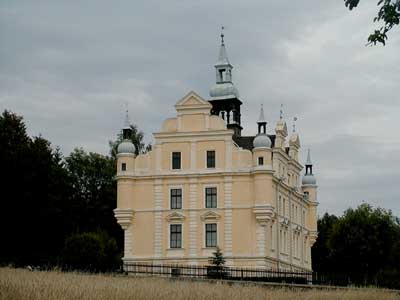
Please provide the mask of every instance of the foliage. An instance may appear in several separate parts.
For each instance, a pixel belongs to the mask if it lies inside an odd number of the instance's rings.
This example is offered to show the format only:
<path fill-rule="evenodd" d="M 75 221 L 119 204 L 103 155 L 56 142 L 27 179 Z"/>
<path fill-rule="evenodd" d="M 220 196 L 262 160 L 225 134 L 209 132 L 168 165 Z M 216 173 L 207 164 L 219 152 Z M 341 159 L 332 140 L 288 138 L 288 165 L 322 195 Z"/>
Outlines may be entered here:
<path fill-rule="evenodd" d="M 213 253 L 213 257 L 210 258 L 210 263 L 215 266 L 218 267 L 222 267 L 225 263 L 225 259 L 221 250 L 217 245 L 215 253 L 214 251 Z"/>
<path fill-rule="evenodd" d="M 61 208 L 67 201 L 69 178 L 63 167 L 62 157 L 58 149 L 52 150 L 49 142 L 42 137 L 29 138 L 22 117 L 5 110 L 0 117 L 0 164 L 2 168 L 0 181 L 2 193 L 0 215 L 0 233 L 5 246 L 0 247 L 0 262 L 12 262 L 18 265 L 28 263 L 40 263 L 43 259 L 50 260 L 54 258 L 54 254 L 62 247 L 64 227 Z"/>
<path fill-rule="evenodd" d="M 60 264 L 65 268 L 69 270 L 76 270 L 96 272 L 114 271 L 118 269 L 120 265 L 120 259 L 118 253 L 118 248 L 115 239 L 111 238 L 104 232 L 86 232 L 88 233 L 74 234 L 66 239 L 64 248 L 60 258 Z"/>
<path fill-rule="evenodd" d="M 393 285 L 400 276 L 400 227 L 399 220 L 393 216 L 391 212 L 380 208 L 373 208 L 367 204 L 362 204 L 356 209 L 348 209 L 341 218 L 337 218 L 334 216 L 326 214 L 318 223 L 319 235 L 317 241 L 312 250 L 313 256 L 313 266 L 315 271 L 343 273 L 348 275 L 352 283 L 374 282 L 383 286 L 400 288 L 399 282 Z"/>
<path fill-rule="evenodd" d="M 122 249 L 122 232 L 113 215 L 113 210 L 116 206 L 116 184 L 113 179 L 115 174 L 114 161 L 111 157 L 104 156 L 94 153 L 87 153 L 81 149 L 75 149 L 65 160 L 58 148 L 53 150 L 49 141 L 40 136 L 31 138 L 27 134 L 26 128 L 22 117 L 5 110 L 0 117 L 0 164 L 2 168 L 0 183 L 2 192 L 0 215 L 0 233 L 2 237 L 2 247 L 0 247 L 0 264 L 12 263 L 16 265 L 32 265 L 55 264 L 60 253 L 64 246 L 65 238 L 74 233 L 101 230 L 116 238 L 119 249 Z"/>
<path fill-rule="evenodd" d="M 334 215 L 330 215 L 326 212 L 323 217 L 319 219 L 317 224 L 319 233 L 316 241 L 312 248 L 312 266 L 314 271 L 318 271 L 331 270 L 334 266 L 331 265 L 330 254 L 331 256 L 331 251 L 328 245 L 328 242 L 330 238 L 333 226 L 339 219 Z"/>
<path fill-rule="evenodd" d="M 380 43 L 384 45 L 387 39 L 387 34 L 394 26 L 399 25 L 400 19 L 400 0 L 379 0 L 377 5 L 380 7 L 377 15 L 374 19 L 374 22 L 383 22 L 383 26 L 382 26 L 368 37 L 368 44 L 373 44 Z M 344 0 L 346 6 L 351 10 L 359 5 L 360 0 Z"/>

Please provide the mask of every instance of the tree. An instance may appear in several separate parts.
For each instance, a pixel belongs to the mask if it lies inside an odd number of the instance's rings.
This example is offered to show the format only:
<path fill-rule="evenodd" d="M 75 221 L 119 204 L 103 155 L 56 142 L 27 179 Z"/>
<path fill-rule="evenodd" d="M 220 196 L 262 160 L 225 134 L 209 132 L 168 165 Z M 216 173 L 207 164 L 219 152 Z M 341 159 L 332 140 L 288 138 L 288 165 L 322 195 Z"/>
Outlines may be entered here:
<path fill-rule="evenodd" d="M 399 25 L 400 17 L 400 0 L 379 0 L 377 5 L 380 7 L 377 15 L 374 19 L 374 22 L 383 22 L 383 26 L 376 30 L 368 37 L 368 45 L 379 43 L 385 45 L 387 38 L 387 34 L 394 26 Z M 359 5 L 360 0 L 344 0 L 346 6 L 351 10 Z"/>
<path fill-rule="evenodd" d="M 71 202 L 68 216 L 69 220 L 74 227 L 73 231 L 85 232 L 102 230 L 117 238 L 118 245 L 121 246 L 122 242 L 122 231 L 115 219 L 113 213 L 113 209 L 116 208 L 116 184 L 114 177 L 116 172 L 114 164 L 114 160 L 110 157 L 91 152 L 87 153 L 82 149 L 75 149 L 66 159 L 66 168 L 71 178 L 72 185 Z"/>
<path fill-rule="evenodd" d="M 0 233 L 2 237 L 2 247 L 0 247 L 0 262 L 12 262 L 16 264 L 39 263 L 44 259 L 48 260 L 54 258 L 61 247 L 63 242 L 63 229 L 62 214 L 59 208 L 68 196 L 68 180 L 63 168 L 59 151 L 52 150 L 50 142 L 40 136 L 31 138 L 27 135 L 26 128 L 22 117 L 6 110 L 0 117 L 0 163 L 2 167 L 1 178 L 1 189 L 2 193 L 0 215 Z"/>
<path fill-rule="evenodd" d="M 218 268 L 221 268 L 225 263 L 225 259 L 220 248 L 217 245 L 215 253 L 214 251 L 213 253 L 213 257 L 210 258 L 210 263 L 214 266 Z"/>
<path fill-rule="evenodd" d="M 64 269 L 71 270 L 76 270 L 96 272 L 114 271 L 119 269 L 120 263 L 120 259 L 118 249 L 115 240 L 104 232 L 86 232 L 88 233 L 74 234 L 66 239 L 64 248 L 60 257 L 60 264 Z"/>
<path fill-rule="evenodd" d="M 329 247 L 328 242 L 330 239 L 333 227 L 338 221 L 338 217 L 325 213 L 323 217 L 317 221 L 318 237 L 315 243 L 312 248 L 312 267 L 314 271 L 330 271 L 334 268 L 334 264 L 332 264 L 331 255 L 331 250 Z"/>
<path fill-rule="evenodd" d="M 398 242 L 400 235 L 400 226 L 398 220 L 390 212 L 380 208 L 373 209 L 369 204 L 362 204 L 356 209 L 348 209 L 345 213 L 333 226 L 328 241 L 328 246 L 331 252 L 330 257 L 332 265 L 335 271 L 344 271 L 350 273 L 362 273 L 365 278 L 374 278 L 381 271 L 388 268 L 394 268 L 391 264 L 393 260 L 398 260 L 399 258 L 392 255 L 397 255 L 394 250 L 395 246 Z"/>

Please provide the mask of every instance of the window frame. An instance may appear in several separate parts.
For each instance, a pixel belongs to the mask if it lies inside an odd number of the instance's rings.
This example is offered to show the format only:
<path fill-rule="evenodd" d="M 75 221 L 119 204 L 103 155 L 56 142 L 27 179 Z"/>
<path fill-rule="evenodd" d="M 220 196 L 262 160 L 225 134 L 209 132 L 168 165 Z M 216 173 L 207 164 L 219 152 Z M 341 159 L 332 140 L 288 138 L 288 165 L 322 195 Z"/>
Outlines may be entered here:
<path fill-rule="evenodd" d="M 216 151 L 213 149 L 209 150 L 206 150 L 206 168 L 209 169 L 215 169 L 216 167 Z M 214 154 L 213 159 L 213 166 L 209 166 L 209 159 L 208 155 L 209 153 L 213 153 Z"/>
<path fill-rule="evenodd" d="M 180 186 L 174 186 L 169 188 L 169 206 L 171 210 L 181 210 L 183 207 L 183 188 Z M 172 194 L 175 189 L 175 191 L 180 190 L 180 207 L 173 207 L 173 196 L 177 197 L 179 195 L 172 195 Z"/>
<path fill-rule="evenodd" d="M 205 186 L 204 191 L 204 207 L 210 209 L 218 208 L 218 187 L 214 185 L 212 186 Z M 206 205 L 208 204 L 207 197 L 208 196 L 207 191 L 207 190 L 211 189 L 215 189 L 215 206 L 211 205 L 211 206 Z M 211 204 L 213 204 L 213 199 L 211 198 Z M 212 198 L 213 194 L 210 194 L 210 195 Z"/>
<path fill-rule="evenodd" d="M 169 224 L 169 249 L 183 249 L 183 224 L 181 223 L 171 223 L 173 224 Z M 173 234 L 177 235 L 176 238 L 180 233 L 180 244 L 178 248 L 178 239 L 175 240 L 176 245 L 173 246 L 173 242 L 172 238 Z M 172 227 L 176 227 L 179 226 L 180 228 L 180 232 L 173 232 Z"/>
<path fill-rule="evenodd" d="M 262 156 L 258 157 L 258 164 L 259 166 L 263 166 L 264 164 L 264 158 L 265 157 Z"/>
<path fill-rule="evenodd" d="M 218 224 L 219 223 L 215 222 L 204 223 L 204 231 L 205 233 L 204 238 L 205 248 L 214 248 L 218 246 Z M 211 237 L 210 241 L 216 243 L 211 245 L 208 244 L 209 239 L 208 238 L 208 233 L 214 233 L 214 230 L 210 231 L 207 230 L 207 227 L 211 225 L 215 225 L 215 239 L 214 239 Z"/>
<path fill-rule="evenodd" d="M 178 151 L 174 151 L 172 152 L 171 153 L 171 169 L 174 170 L 182 170 L 182 152 Z M 179 168 L 175 168 L 174 162 L 175 162 L 174 158 L 174 154 L 179 154 Z"/>
<path fill-rule="evenodd" d="M 121 162 L 121 171 L 127 171 L 127 165 L 124 161 L 122 164 Z"/>

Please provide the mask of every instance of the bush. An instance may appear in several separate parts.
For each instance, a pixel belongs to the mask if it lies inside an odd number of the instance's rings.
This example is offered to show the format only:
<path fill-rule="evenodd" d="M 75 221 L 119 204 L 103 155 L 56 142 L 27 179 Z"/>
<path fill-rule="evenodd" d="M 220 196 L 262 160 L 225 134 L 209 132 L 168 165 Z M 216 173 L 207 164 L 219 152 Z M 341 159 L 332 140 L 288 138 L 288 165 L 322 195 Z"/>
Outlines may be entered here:
<path fill-rule="evenodd" d="M 115 239 L 110 237 L 104 232 L 87 232 L 89 233 L 74 234 L 66 239 L 64 248 L 60 257 L 60 264 L 63 269 L 96 272 L 114 271 L 119 269 L 120 265 L 120 257 Z"/>

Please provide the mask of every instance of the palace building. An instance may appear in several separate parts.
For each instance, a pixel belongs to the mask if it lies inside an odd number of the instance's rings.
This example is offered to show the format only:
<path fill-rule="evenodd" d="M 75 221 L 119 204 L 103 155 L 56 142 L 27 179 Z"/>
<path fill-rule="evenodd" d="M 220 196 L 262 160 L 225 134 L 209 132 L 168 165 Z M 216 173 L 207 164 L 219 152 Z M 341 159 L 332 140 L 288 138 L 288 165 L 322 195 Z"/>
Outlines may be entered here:
<path fill-rule="evenodd" d="M 165 120 L 159 132 L 154 133 L 154 144 L 151 151 L 136 156 L 134 146 L 130 140 L 131 131 L 128 118 L 123 129 L 123 141 L 118 145 L 117 174 L 117 207 L 114 211 L 116 219 L 124 231 L 124 262 L 138 262 L 160 264 L 175 264 L 206 265 L 218 245 L 222 251 L 228 266 L 253 266 L 289 270 L 311 270 L 311 248 L 317 237 L 317 188 L 309 151 L 305 167 L 305 175 L 301 178 L 302 165 L 299 161 L 300 141 L 298 133 L 294 131 L 289 135 L 282 113 L 274 128 L 268 130 L 262 106 L 259 119 L 254 127 L 256 136 L 242 136 L 241 115 L 242 99 L 232 80 L 232 66 L 228 58 L 222 33 L 218 60 L 216 64 L 216 84 L 210 89 L 210 99 L 204 99 L 193 91 L 189 93 L 175 104 L 176 116 Z"/>

